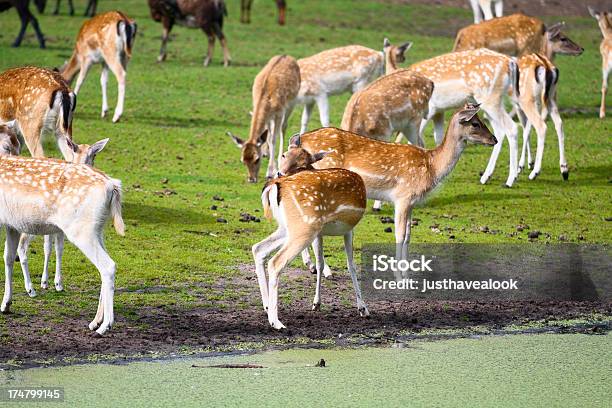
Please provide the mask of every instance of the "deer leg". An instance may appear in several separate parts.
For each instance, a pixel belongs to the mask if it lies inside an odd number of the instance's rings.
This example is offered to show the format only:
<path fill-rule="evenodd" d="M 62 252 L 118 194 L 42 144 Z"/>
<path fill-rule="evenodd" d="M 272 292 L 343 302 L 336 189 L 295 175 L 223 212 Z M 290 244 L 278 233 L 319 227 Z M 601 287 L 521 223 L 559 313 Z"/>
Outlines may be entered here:
<path fill-rule="evenodd" d="M 483 185 L 488 181 L 494 171 L 496 162 L 502 147 L 503 139 L 507 136 L 509 141 L 510 151 L 509 175 L 505 185 L 510 188 L 515 180 L 517 175 L 518 165 L 518 139 L 517 141 L 518 131 L 516 125 L 509 116 L 502 106 L 500 105 L 491 108 L 483 107 L 483 110 L 489 115 L 494 131 L 495 136 L 499 142 L 494 147 L 487 167 L 480 180 Z"/>
<path fill-rule="evenodd" d="M 322 236 L 320 233 L 314 240 L 312 244 L 314 251 L 315 255 L 316 267 L 316 286 L 312 309 L 314 311 L 320 311 L 321 299 L 320 295 L 321 287 L 321 280 L 323 260 L 323 241 Z"/>
<path fill-rule="evenodd" d="M 15 40 L 12 45 L 12 47 L 19 47 L 23 39 L 29 20 L 29 13 L 27 10 L 27 6 L 25 6 L 25 3 L 18 4 L 16 7 L 21 23 L 20 30 Z"/>
<path fill-rule="evenodd" d="M 565 155 L 565 146 L 564 148 L 565 138 L 563 124 L 562 119 L 561 119 L 556 101 L 556 95 L 551 95 L 549 103 L 550 105 L 550 114 L 553 121 L 558 138 L 559 149 L 559 153 L 560 157 L 559 160 L 561 173 L 564 180 L 568 180 L 569 176 L 569 170 Z"/>
<path fill-rule="evenodd" d="M 49 269 L 50 258 L 52 251 L 52 246 L 51 235 L 44 235 L 44 243 L 43 247 L 44 253 L 44 257 L 43 272 L 41 278 L 41 289 L 48 289 Z"/>
<path fill-rule="evenodd" d="M 477 24 L 481 22 L 482 20 L 482 15 L 480 7 L 478 0 L 470 0 L 470 3 L 473 11 L 474 19 L 474 23 Z"/>
<path fill-rule="evenodd" d="M 605 118 L 606 110 L 606 98 L 608 86 L 608 76 L 610 71 L 609 66 L 610 65 L 606 58 L 603 58 L 602 77 L 601 99 L 600 112 L 599 116 L 601 119 Z"/>
<path fill-rule="evenodd" d="M 102 108 L 101 117 L 104 118 L 108 111 L 107 89 L 108 77 L 108 72 L 109 70 L 107 65 L 103 62 L 102 68 L 100 79 L 101 88 L 102 92 Z"/>
<path fill-rule="evenodd" d="M 208 45 L 207 56 L 205 57 L 203 65 L 206 67 L 208 67 L 212 59 L 214 49 L 215 39 L 214 34 L 207 34 L 208 41 Z"/>
<path fill-rule="evenodd" d="M 70 17 L 71 16 L 75 15 L 74 14 L 74 9 L 73 0 L 68 0 L 69 10 Z"/>
<path fill-rule="evenodd" d="M 344 235 L 344 243 L 347 260 L 347 266 L 350 273 L 353 285 L 355 291 L 357 307 L 361 317 L 369 316 L 369 312 L 367 306 L 363 300 L 362 297 L 359 283 L 357 279 L 357 273 L 353 258 L 353 231 L 351 231 Z"/>
<path fill-rule="evenodd" d="M 305 234 L 298 237 L 289 237 L 279 251 L 272 257 L 268 263 L 268 291 L 269 295 L 268 312 L 268 320 L 270 325 L 275 329 L 279 330 L 286 327 L 278 320 L 278 279 L 280 274 L 288 263 L 289 263 L 305 248 L 312 242 L 312 234 Z"/>
<path fill-rule="evenodd" d="M 56 291 L 60 292 L 63 291 L 62 274 L 62 261 L 64 246 L 64 235 L 61 231 L 54 236 L 55 240 L 56 258 L 56 270 L 54 280 L 54 284 Z"/>
<path fill-rule="evenodd" d="M 36 297 L 36 292 L 33 287 L 30 277 L 28 259 L 28 255 L 29 243 L 34 236 L 27 234 L 21 234 L 17 250 L 24 278 L 24 284 L 26 292 L 31 297 Z"/>
<path fill-rule="evenodd" d="M 396 139 L 396 144 L 399 138 L 401 142 L 401 136 L 404 135 L 408 139 L 411 144 L 421 147 L 424 147 L 424 141 L 417 129 L 417 125 L 410 123 L 398 136 Z"/>
<path fill-rule="evenodd" d="M 267 141 L 269 158 L 267 171 L 266 178 L 270 179 L 275 177 L 277 173 L 275 153 L 275 148 L 277 132 L 277 123 L 275 123 L 275 120 L 271 120 L 268 126 L 269 131 Z"/>
<path fill-rule="evenodd" d="M 308 123 L 314 106 L 314 103 L 305 103 L 301 119 L 301 125 L 300 134 L 302 134 L 306 132 L 308 127 Z"/>
<path fill-rule="evenodd" d="M 408 244 L 410 240 L 411 224 L 411 211 L 412 209 L 408 201 L 399 201 L 395 203 L 395 213 L 394 220 L 396 244 L 396 259 L 406 259 L 408 251 Z"/>
<path fill-rule="evenodd" d="M 74 93 L 78 95 L 78 94 L 83 83 L 86 77 L 88 72 L 92 65 L 92 62 L 90 58 L 86 57 L 80 63 L 81 68 L 79 72 L 74 90 Z"/>
<path fill-rule="evenodd" d="M 110 60 L 111 61 L 108 65 L 110 69 L 113 73 L 118 83 L 118 96 L 117 103 L 112 120 L 113 124 L 119 121 L 123 112 L 124 107 L 125 91 L 125 84 L 127 72 L 118 60 Z M 109 61 L 109 59 L 105 60 Z"/>
<path fill-rule="evenodd" d="M 169 35 L 173 25 L 171 21 L 167 17 L 162 19 L 163 28 L 162 37 L 162 41 L 159 55 L 156 62 L 161 62 L 165 61 L 167 56 L 166 51 L 167 44 L 169 37 Z"/>
<path fill-rule="evenodd" d="M 0 305 L 0 313 L 9 313 L 10 309 L 12 294 L 12 287 L 13 269 L 20 236 L 19 232 L 7 226 L 6 229 L 6 237 L 4 254 L 5 274 L 5 289 L 3 299 Z"/>
<path fill-rule="evenodd" d="M 491 4 L 491 0 L 480 0 L 480 2 L 482 6 L 482 11 L 484 15 L 484 20 L 489 20 L 493 18 L 493 16 Z"/>
<path fill-rule="evenodd" d="M 537 137 L 537 146 L 536 151 L 535 164 L 533 169 L 528 178 L 532 180 L 537 177 L 541 170 L 543 155 L 546 133 L 547 127 L 545 122 L 538 112 L 534 101 L 533 101 L 528 107 L 523 106 L 523 110 L 530 124 L 532 124 L 536 131 Z"/>
<path fill-rule="evenodd" d="M 59 13 L 60 0 L 56 0 L 56 4 L 55 8 L 53 12 L 53 15 L 58 15 Z"/>
<path fill-rule="evenodd" d="M 432 117 L 434 124 L 434 137 L 436 145 L 440 145 L 443 141 L 445 132 L 444 127 L 444 112 L 437 112 Z"/>
<path fill-rule="evenodd" d="M 43 34 L 40 29 L 38 22 L 34 15 L 33 16 L 29 10 L 27 10 L 28 15 L 29 13 L 29 18 L 33 27 L 39 43 L 39 45 L 41 49 L 45 49 L 46 48 L 44 35 Z"/>
<path fill-rule="evenodd" d="M 268 284 L 266 280 L 264 265 L 265 258 L 273 251 L 283 244 L 286 239 L 286 231 L 283 227 L 279 227 L 277 230 L 264 240 L 252 246 L 252 253 L 255 261 L 256 273 L 262 299 L 264 310 L 268 311 Z"/>
<path fill-rule="evenodd" d="M 43 124 L 34 122 L 35 121 L 27 122 L 21 121 L 20 124 L 25 143 L 32 157 L 44 157 L 44 153 L 43 148 L 41 141 L 42 136 Z"/>
<path fill-rule="evenodd" d="M 317 106 L 319 111 L 321 126 L 324 127 L 330 127 L 329 112 L 329 106 L 328 97 L 325 93 L 316 99 Z"/>
<path fill-rule="evenodd" d="M 503 15 L 503 1 L 499 1 L 495 2 L 495 17 L 502 17 Z"/>

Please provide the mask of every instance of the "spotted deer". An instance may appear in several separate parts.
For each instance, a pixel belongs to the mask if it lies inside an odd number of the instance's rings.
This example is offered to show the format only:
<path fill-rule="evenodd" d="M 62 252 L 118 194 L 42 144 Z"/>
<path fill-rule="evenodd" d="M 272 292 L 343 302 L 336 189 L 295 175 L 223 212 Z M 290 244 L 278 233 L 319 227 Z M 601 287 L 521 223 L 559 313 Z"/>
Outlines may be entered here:
<path fill-rule="evenodd" d="M 297 172 L 288 171 L 293 166 L 287 163 L 290 158 L 286 157 L 281 160 L 281 168 L 293 174 L 273 179 L 267 183 L 262 194 L 262 202 L 267 219 L 274 218 L 279 228 L 264 240 L 254 245 L 252 249 L 263 306 L 267 312 L 269 324 L 276 329 L 286 328 L 278 318 L 278 283 L 280 273 L 295 257 L 312 243 L 315 249 L 317 276 L 316 292 L 313 302 L 313 310 L 319 310 L 321 301 L 320 294 L 323 263 L 323 236 L 334 235 L 343 235 L 348 268 L 354 285 L 359 313 L 363 316 L 370 315 L 366 305 L 362 300 L 353 259 L 353 230 L 364 215 L 366 204 L 366 191 L 363 180 L 358 174 L 344 169 L 332 169 L 314 170 L 307 168 Z M 267 280 L 264 266 L 264 262 L 267 256 L 280 247 L 267 264 Z M 324 157 L 324 153 L 309 156 L 311 163 Z"/>
<path fill-rule="evenodd" d="M 535 179 L 541 170 L 542 161 L 547 127 L 545 122 L 548 115 L 552 118 L 558 138 L 560 159 L 560 168 L 563 179 L 567 180 L 569 176 L 569 171 L 565 155 L 565 138 L 562 120 L 560 116 L 556 100 L 556 94 L 559 71 L 551 61 L 542 55 L 536 54 L 531 54 L 521 57 L 518 61 L 520 72 L 518 103 L 519 103 L 519 117 L 523 126 L 523 146 L 519 164 L 519 173 L 524 168 L 526 152 L 528 156 L 529 167 L 533 169 L 529 176 L 530 181 Z M 529 145 L 529 137 L 531 126 L 535 128 L 537 136 L 537 146 L 535 166 L 532 161 Z"/>
<path fill-rule="evenodd" d="M 47 289 L 49 276 L 48 268 L 52 249 L 52 245 L 54 242 L 56 253 L 56 268 L 54 280 L 54 286 L 56 291 L 63 291 L 62 273 L 61 269 L 64 245 L 64 236 L 62 232 L 51 235 L 44 235 L 44 256 L 43 271 L 41 279 L 41 289 Z M 69 139 L 65 140 L 73 154 L 67 161 L 78 164 L 85 164 L 93 167 L 96 155 L 105 147 L 109 139 L 104 139 L 97 142 L 92 145 L 84 144 L 79 145 L 74 143 Z M 31 297 L 35 297 L 36 293 L 30 278 L 28 258 L 28 252 L 29 244 L 35 235 L 22 234 L 19 243 L 17 251 L 24 277 L 24 283 L 26 292 Z"/>
<path fill-rule="evenodd" d="M 105 117 L 108 111 L 107 86 L 109 69 L 114 73 L 118 83 L 118 99 L 112 121 L 119 122 L 124 106 L 127 66 L 132 54 L 132 49 L 137 29 L 136 23 L 121 11 L 110 11 L 96 16 L 86 21 L 82 26 L 77 37 L 75 48 L 70 59 L 61 70 L 62 76 L 70 83 L 79 72 L 74 91 L 78 94 L 90 68 L 94 64 L 98 63 L 102 64 L 102 70 L 100 80 L 102 91 L 102 111 L 101 116 Z"/>
<path fill-rule="evenodd" d="M 119 235 L 124 235 L 124 225 L 121 214 L 121 186 L 119 181 L 110 178 L 103 173 L 87 165 L 70 163 L 55 159 L 8 156 L 0 158 L 0 225 L 6 225 L 6 238 L 4 258 L 5 264 L 5 290 L 0 308 L 0 312 L 7 313 L 11 305 L 13 268 L 21 232 L 36 235 L 63 233 L 96 267 L 100 273 L 102 283 L 96 316 L 88 326 L 102 336 L 112 325 L 114 320 L 113 306 L 114 286 L 116 265 L 103 247 L 103 229 L 107 219 L 112 218 L 115 229 Z"/>
<path fill-rule="evenodd" d="M 293 109 L 300 86 L 300 69 L 295 59 L 289 55 L 274 56 L 257 75 L 252 88 L 253 106 L 249 136 L 246 141 L 228 132 L 227 133 L 241 150 L 241 161 L 247 168 L 248 174 L 247 181 L 253 183 L 257 182 L 263 154 L 262 146 L 266 143 L 269 156 L 267 178 L 273 178 L 277 172 L 277 165 L 275 159 L 275 148 L 276 140 L 279 139 L 279 162 L 283 151 L 283 141 L 288 119 Z"/>
<path fill-rule="evenodd" d="M 434 133 L 436 144 L 441 144 L 444 130 L 444 110 L 457 108 L 469 101 L 475 100 L 489 117 L 498 142 L 494 149 L 486 169 L 480 180 L 484 185 L 491 177 L 504 137 L 508 137 L 510 148 L 510 157 L 509 174 L 505 185 L 511 187 L 518 175 L 518 128 L 504 108 L 504 97 L 508 94 L 510 87 L 517 87 L 519 72 L 516 62 L 508 56 L 486 49 L 479 49 L 446 54 L 414 64 L 409 69 L 433 81 L 434 87 L 430 101 L 428 115 L 421 123 L 420 134 L 422 134 L 429 120 L 434 119 Z"/>
<path fill-rule="evenodd" d="M 17 120 L 17 126 L 16 133 L 22 137 L 33 158 L 45 156 L 41 142 L 44 135 L 53 134 L 58 142 L 58 146 L 65 158 L 71 154 L 65 143 L 59 143 L 59 138 L 72 138 L 72 121 L 74 110 L 76 106 L 76 94 L 69 89 L 68 85 L 59 73 L 46 69 L 34 67 L 22 67 L 8 70 L 0 74 L 0 121 L 4 122 Z"/>
<path fill-rule="evenodd" d="M 600 46 L 600 51 L 602 58 L 602 78 L 600 113 L 599 115 L 602 120 L 605 116 L 606 106 L 606 97 L 608 86 L 608 77 L 611 70 L 612 72 L 612 13 L 608 12 L 599 12 L 589 7 L 589 11 L 592 17 L 594 17 L 597 21 L 603 36 Z"/>
<path fill-rule="evenodd" d="M 328 152 L 324 159 L 314 164 L 315 168 L 342 168 L 355 172 L 363 178 L 368 198 L 393 202 L 395 207 L 394 225 L 398 256 L 405 257 L 410 239 L 411 214 L 415 204 L 423 200 L 454 168 L 468 142 L 489 145 L 496 145 L 496 139 L 478 117 L 478 106 L 468 104 L 453 115 L 441 144 L 433 149 L 424 149 L 418 146 L 385 142 L 364 137 L 348 131 L 334 128 L 324 128 L 293 137 L 290 143 L 290 151 L 294 148 L 301 148 L 312 154 L 323 152 Z"/>
<path fill-rule="evenodd" d="M 565 23 L 557 23 L 547 28 L 541 20 L 518 13 L 469 26 L 462 29 L 457 33 L 453 51 L 462 51 L 486 48 L 511 56 L 518 57 L 534 53 L 538 53 L 545 56 L 552 61 L 556 54 L 560 54 L 576 56 L 580 55 L 585 50 L 570 39 L 561 31 Z"/>
<path fill-rule="evenodd" d="M 360 45 L 351 45 L 324 51 L 309 57 L 297 60 L 300 68 L 301 79 L 300 90 L 298 96 L 298 103 L 304 105 L 300 133 L 304 133 L 307 128 L 315 102 L 319 111 L 321 126 L 326 127 L 330 126 L 329 111 L 329 97 L 347 92 L 358 92 L 384 73 L 385 65 L 385 58 L 383 53 Z M 402 63 L 405 59 L 404 54 L 410 47 L 412 43 L 407 43 L 401 46 L 391 48 L 393 60 Z"/>
<path fill-rule="evenodd" d="M 470 0 L 470 4 L 472 8 L 474 16 L 474 23 L 477 24 L 484 20 L 490 20 L 495 17 L 499 17 L 503 16 L 503 0 Z"/>

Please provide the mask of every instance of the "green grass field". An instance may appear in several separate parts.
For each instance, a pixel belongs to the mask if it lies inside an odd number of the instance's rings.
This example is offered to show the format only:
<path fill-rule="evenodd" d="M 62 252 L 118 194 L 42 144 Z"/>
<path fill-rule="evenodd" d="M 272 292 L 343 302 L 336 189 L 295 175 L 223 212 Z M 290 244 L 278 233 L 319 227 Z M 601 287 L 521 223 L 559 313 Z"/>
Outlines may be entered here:
<path fill-rule="evenodd" d="M 239 150 L 224 133 L 248 134 L 252 79 L 271 56 L 284 53 L 300 58 L 333 47 L 356 43 L 379 49 L 385 36 L 395 42 L 414 41 L 407 60 L 413 62 L 451 50 L 453 42 L 451 26 L 469 24 L 472 15 L 467 10 L 429 6 L 407 6 L 379 1 L 335 0 L 290 1 L 288 25 L 280 28 L 275 22 L 275 9 L 270 2 L 255 2 L 252 25 L 240 25 L 238 0 L 228 0 L 229 15 L 225 29 L 234 65 L 224 70 L 219 46 L 210 68 L 201 66 L 207 43 L 201 31 L 175 27 L 166 63 L 156 64 L 162 26 L 151 20 L 145 0 L 100 1 L 99 12 L 119 8 L 138 21 L 139 31 L 128 73 L 126 107 L 119 125 L 101 117 L 100 66 L 93 67 L 81 91 L 74 121 L 74 140 L 87 144 L 109 136 L 111 141 L 95 164 L 111 176 L 122 180 L 125 189 L 123 214 L 128 234 L 121 239 L 109 227 L 106 237 L 107 249 L 118 265 L 115 304 L 117 315 L 128 317 L 137 307 L 179 305 L 183 307 L 239 299 L 239 293 L 217 290 L 211 285 L 222 278 L 238 273 L 236 265 L 251 262 L 250 246 L 274 230 L 273 223 L 239 223 L 241 211 L 260 216 L 260 185 L 245 183 L 246 170 L 239 161 Z M 550 125 L 541 176 L 532 182 L 523 173 L 512 190 L 501 187 L 507 176 L 507 144 L 489 185 L 479 185 L 479 172 L 484 169 L 491 150 L 481 146 L 469 146 L 451 176 L 413 215 L 422 221 L 412 232 L 412 242 L 467 242 L 508 243 L 527 242 L 527 231 L 516 232 L 518 223 L 551 235 L 539 238 L 556 242 L 564 234 L 571 242 L 610 243 L 612 160 L 612 121 L 597 119 L 600 84 L 599 32 L 594 19 L 566 18 L 569 36 L 587 49 L 579 58 L 560 57 L 556 60 L 560 69 L 559 101 L 566 131 L 566 150 L 571 173 L 569 181 L 563 182 L 559 172 L 556 136 Z M 8 318 L 26 323 L 29 316 L 43 315 L 60 324 L 65 316 L 94 315 L 100 280 L 92 265 L 70 244 L 64 255 L 66 293 L 43 292 L 35 299 L 26 298 L 21 275 L 16 268 L 13 309 L 21 311 L 19 316 L 0 317 L 0 333 Z M 39 50 L 31 27 L 21 49 L 9 47 L 19 29 L 15 10 L 0 14 L 0 70 L 30 64 L 56 68 L 68 59 L 83 17 L 40 15 L 39 19 L 49 49 Z M 356 249 L 366 242 L 391 242 L 393 234 L 386 233 L 378 217 L 393 214 L 388 204 L 380 215 L 368 212 L 356 230 Z M 34 241 L 29 265 L 37 288 L 42 268 L 42 239 Z M 338 126 L 348 94 L 331 99 L 331 122 Z M 328 239 L 325 252 L 340 255 L 342 240 Z M 112 75 L 109 83 L 111 114 L 115 104 L 116 86 Z M 293 113 L 288 133 L 299 131 L 299 113 Z M 331 268 L 345 268 L 342 255 L 330 258 Z M 44 145 L 48 154 L 60 155 L 51 140 Z M 144 287 L 163 287 L 161 291 L 140 292 Z M 429 147 L 434 144 L 430 129 L 425 140 Z M 0 344 L 11 343 L 7 334 L 1 334 Z M 84 2 L 77 2 L 77 14 L 81 16 Z M 497 233 L 479 232 L 483 225 Z M 439 223 L 440 234 L 429 227 Z M 310 127 L 317 127 L 316 112 Z M 164 188 L 176 194 L 163 195 Z M 213 201 L 215 194 L 225 201 Z M 218 216 L 229 222 L 217 223 Z M 284 293 L 285 302 L 292 294 Z"/>

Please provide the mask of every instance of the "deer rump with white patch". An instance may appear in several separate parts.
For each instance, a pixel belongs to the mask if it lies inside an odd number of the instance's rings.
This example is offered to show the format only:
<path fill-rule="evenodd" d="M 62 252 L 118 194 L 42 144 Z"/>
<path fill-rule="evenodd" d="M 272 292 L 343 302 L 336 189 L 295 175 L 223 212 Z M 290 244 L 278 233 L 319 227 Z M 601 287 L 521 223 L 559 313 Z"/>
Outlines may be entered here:
<path fill-rule="evenodd" d="M 6 225 L 5 266 L 5 292 L 0 308 L 0 312 L 7 313 L 11 305 L 13 268 L 21 232 L 36 235 L 44 235 L 62 233 L 94 264 L 100 273 L 102 282 L 97 313 L 89 328 L 102 335 L 112 326 L 114 319 L 113 307 L 114 285 L 116 265 L 105 250 L 103 243 L 103 229 L 108 218 L 112 218 L 114 227 L 118 234 L 124 235 L 124 225 L 121 214 L 121 183 L 86 165 L 74 164 L 55 159 L 31 158 L 9 156 L 0 158 L 0 225 Z"/>
<path fill-rule="evenodd" d="M 366 203 L 366 191 L 363 180 L 358 174 L 343 169 L 312 170 L 308 169 L 269 181 L 263 190 L 262 201 L 266 217 L 275 219 L 279 228 L 267 238 L 252 247 L 252 251 L 255 261 L 258 280 L 264 308 L 267 312 L 270 325 L 277 330 L 286 327 L 278 320 L 278 278 L 283 269 L 299 254 L 312 243 L 315 250 L 317 281 L 313 310 L 318 310 L 320 306 L 321 275 L 324 267 L 322 243 L 323 236 L 330 235 L 343 236 L 348 266 L 356 294 L 358 310 L 363 317 L 370 313 L 362 299 L 356 275 L 356 268 L 353 261 L 353 229 L 361 219 L 365 211 Z M 264 262 L 268 254 L 280 247 L 282 248 L 268 261 L 268 279 L 266 280 Z"/>

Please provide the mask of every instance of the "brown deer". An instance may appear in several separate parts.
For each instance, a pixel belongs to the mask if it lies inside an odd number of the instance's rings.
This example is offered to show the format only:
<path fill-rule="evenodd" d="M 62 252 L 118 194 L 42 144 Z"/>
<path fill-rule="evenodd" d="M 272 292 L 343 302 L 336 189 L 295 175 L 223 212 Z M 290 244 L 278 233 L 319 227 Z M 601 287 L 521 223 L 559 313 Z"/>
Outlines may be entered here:
<path fill-rule="evenodd" d="M 124 235 L 124 225 L 121 214 L 121 184 L 89 166 L 76 164 L 54 159 L 9 156 L 0 158 L 0 225 L 6 226 L 5 260 L 5 289 L 0 309 L 1 313 L 9 313 L 12 295 L 12 276 L 15 258 L 21 233 L 41 235 L 46 234 L 64 233 L 69 240 L 75 244 L 96 267 L 100 273 L 102 281 L 97 314 L 88 327 L 102 336 L 112 325 L 114 320 L 113 306 L 114 286 L 116 265 L 105 250 L 103 242 L 103 230 L 106 222 L 110 217 L 118 234 Z"/>
<path fill-rule="evenodd" d="M 207 55 L 204 60 L 204 66 L 208 66 L 212 59 L 215 40 L 215 35 L 219 40 L 224 52 L 224 66 L 228 67 L 231 62 L 230 54 L 227 46 L 227 42 L 222 30 L 224 18 L 227 14 L 227 9 L 224 0 L 148 0 L 151 15 L 154 20 L 162 23 L 163 27 L 162 43 L 159 56 L 157 60 L 162 63 L 166 58 L 166 47 L 170 32 L 175 23 L 191 28 L 199 28 L 203 30 L 207 36 L 208 40 L 208 50 Z"/>
<path fill-rule="evenodd" d="M 262 202 L 266 217 L 275 219 L 279 228 L 267 238 L 252 247 L 263 306 L 267 311 L 269 324 L 276 329 L 286 328 L 278 319 L 278 282 L 280 273 L 295 257 L 312 243 L 315 250 L 317 277 L 316 293 L 313 302 L 313 310 L 320 310 L 321 277 L 323 266 L 323 235 L 343 235 L 348 267 L 354 285 L 359 313 L 363 316 L 370 315 L 366 305 L 362 300 L 353 257 L 353 230 L 364 215 L 366 204 L 366 189 L 360 175 L 343 169 L 312 170 L 311 164 L 325 156 L 321 154 L 308 155 L 309 165 L 300 169 L 287 162 L 292 160 L 290 150 L 279 166 L 289 174 L 267 182 L 262 194 Z M 268 261 L 267 280 L 263 263 L 268 255 L 280 247 L 279 251 Z"/>
<path fill-rule="evenodd" d="M 12 45 L 14 47 L 19 47 L 24 37 L 28 23 L 31 23 L 35 31 L 40 47 L 44 49 L 45 47 L 45 38 L 39 26 L 38 21 L 34 15 L 30 11 L 29 6 L 30 0 L 0 0 L 0 12 L 7 10 L 13 7 L 17 10 L 21 23 L 21 27 L 18 35 Z M 40 13 L 43 13 L 46 5 L 46 0 L 34 0 L 36 7 Z"/>
<path fill-rule="evenodd" d="M 422 122 L 420 131 L 422 135 L 427 122 L 433 118 L 434 124 L 434 133 L 436 144 L 441 144 L 444 127 L 444 110 L 454 109 L 469 101 L 474 100 L 481 105 L 483 111 L 488 115 L 499 143 L 495 146 L 487 167 L 480 180 L 484 185 L 492 175 L 504 136 L 508 137 L 510 148 L 510 158 L 509 173 L 506 186 L 511 187 L 518 175 L 518 128 L 504 108 L 504 98 L 512 87 L 517 87 L 519 75 L 518 65 L 508 56 L 486 49 L 474 50 L 450 53 L 414 64 L 409 69 L 429 79 L 434 82 L 434 88 L 429 105 L 428 116 Z"/>
<path fill-rule="evenodd" d="M 241 10 L 240 19 L 241 23 L 250 24 L 251 20 L 251 9 L 253 0 L 241 0 Z M 286 19 L 286 0 L 274 0 L 277 6 L 278 10 L 278 25 L 285 25 Z"/>
<path fill-rule="evenodd" d="M 536 54 L 532 54 L 521 57 L 518 61 L 520 72 L 518 103 L 520 108 L 518 112 L 523 128 L 523 146 L 519 166 L 519 173 L 525 166 L 525 156 L 527 152 L 529 167 L 534 167 L 529 176 L 530 181 L 535 179 L 541 170 L 547 126 L 545 121 L 549 113 L 553 121 L 558 137 L 560 160 L 560 168 L 563 179 L 567 180 L 569 176 L 569 171 L 565 155 L 564 143 L 565 139 L 562 120 L 560 116 L 556 100 L 557 83 L 559 76 L 559 71 L 551 61 L 542 55 Z M 529 136 L 532 125 L 535 129 L 538 137 L 535 165 L 532 165 L 531 154 L 529 146 Z"/>
<path fill-rule="evenodd" d="M 608 86 L 608 76 L 612 68 L 612 13 L 608 12 L 599 12 L 589 7 L 589 11 L 592 17 L 594 17 L 597 21 L 603 36 L 600 46 L 600 51 L 602 58 L 602 74 L 601 103 L 599 116 L 603 119 L 605 117 L 606 105 L 606 97 Z"/>
<path fill-rule="evenodd" d="M 559 23 L 547 28 L 542 21 L 536 18 L 517 13 L 466 27 L 460 30 L 457 35 L 453 51 L 462 51 L 486 48 L 511 56 L 520 57 L 527 54 L 538 53 L 544 55 L 550 60 L 554 59 L 555 54 L 560 54 L 576 56 L 581 54 L 585 50 L 570 39 L 561 31 L 565 23 Z"/>
<path fill-rule="evenodd" d="M 230 132 L 227 133 L 241 150 L 241 161 L 246 165 L 248 173 L 247 182 L 255 183 L 258 179 L 258 175 L 263 155 L 262 146 L 267 142 L 269 158 L 267 173 L 267 178 L 273 178 L 278 173 L 275 158 L 275 148 L 276 140 L 279 139 L 279 162 L 283 151 L 283 141 L 288 119 L 293 109 L 300 86 L 300 71 L 297 62 L 293 57 L 283 55 L 273 57 L 257 75 L 252 88 L 253 108 L 249 136 L 246 141 L 234 135 Z"/>
<path fill-rule="evenodd" d="M 91 66 L 96 63 L 102 63 L 102 71 L 100 79 L 102 91 L 102 111 L 101 116 L 105 117 L 108 110 L 107 91 L 108 73 L 110 69 L 116 77 L 118 84 L 118 100 L 112 121 L 118 122 L 123 112 L 124 104 L 127 66 L 132 54 L 132 49 L 137 29 L 136 23 L 121 11 L 111 11 L 96 16 L 86 21 L 82 26 L 77 37 L 75 48 L 70 59 L 61 70 L 62 76 L 70 83 L 79 72 L 74 92 L 78 94 Z"/>
<path fill-rule="evenodd" d="M 84 15 L 86 17 L 93 17 L 96 13 L 97 4 L 97 0 L 89 0 Z M 69 13 L 72 17 L 74 14 L 74 9 L 73 0 L 68 0 L 69 12 Z M 54 15 L 58 15 L 59 14 L 60 2 L 62 0 L 56 0 L 56 5 L 55 9 L 53 13 Z"/>
<path fill-rule="evenodd" d="M 58 143 L 61 138 L 72 139 L 72 121 L 74 110 L 76 106 L 76 95 L 69 89 L 68 85 L 59 73 L 46 69 L 34 67 L 23 67 L 8 70 L 0 74 L 0 121 L 6 122 L 17 119 L 17 133 L 22 136 L 27 147 L 33 157 L 43 157 L 44 153 L 41 141 L 43 136 L 50 133 L 54 135 L 64 157 L 70 157 L 72 154 L 66 143 Z"/>
<path fill-rule="evenodd" d="M 325 128 L 292 137 L 289 151 L 294 148 L 302 148 L 311 154 L 322 152 L 329 152 L 324 159 L 315 164 L 315 168 L 343 168 L 357 173 L 363 178 L 368 198 L 393 202 L 395 207 L 395 239 L 398 246 L 398 257 L 405 258 L 410 237 L 411 216 L 414 205 L 421 201 L 452 171 L 468 142 L 489 145 L 496 145 L 497 141 L 477 115 L 479 107 L 468 104 L 452 116 L 442 143 L 434 149 L 424 149 L 413 145 L 397 144 L 374 140 L 346 131 L 334 128 Z"/>

